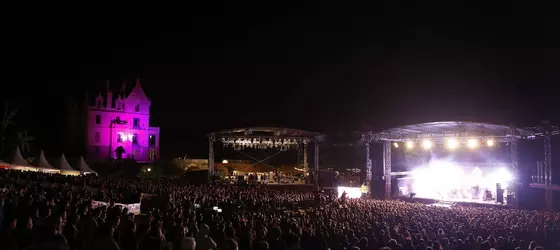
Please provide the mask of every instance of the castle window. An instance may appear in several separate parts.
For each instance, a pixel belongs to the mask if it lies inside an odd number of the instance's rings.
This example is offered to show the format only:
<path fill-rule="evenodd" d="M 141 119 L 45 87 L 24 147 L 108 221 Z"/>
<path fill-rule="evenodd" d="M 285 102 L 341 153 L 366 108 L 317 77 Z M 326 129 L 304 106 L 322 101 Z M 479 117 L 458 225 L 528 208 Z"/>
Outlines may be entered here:
<path fill-rule="evenodd" d="M 134 144 L 138 144 L 138 134 L 134 134 L 132 137 L 132 143 Z"/>
<path fill-rule="evenodd" d="M 137 104 L 135 106 L 135 112 L 139 112 L 140 110 L 140 106 L 141 105 Z"/>
<path fill-rule="evenodd" d="M 96 143 L 100 143 L 100 132 L 96 132 L 95 137 L 95 141 Z"/>
<path fill-rule="evenodd" d="M 121 110 L 122 105 L 121 104 L 120 102 L 117 102 L 116 105 L 117 110 Z"/>
<path fill-rule="evenodd" d="M 100 152 L 100 148 L 99 147 L 95 147 L 95 153 L 97 157 L 99 157 L 101 153 Z"/>
<path fill-rule="evenodd" d="M 133 126 L 134 128 L 138 128 L 140 124 L 140 119 L 138 118 L 134 118 L 133 121 Z"/>
<path fill-rule="evenodd" d="M 152 146 L 156 146 L 156 136 L 154 135 L 149 135 L 149 146 L 154 147 Z"/>
<path fill-rule="evenodd" d="M 155 160 L 156 156 L 156 153 L 154 149 L 150 149 L 149 154 L 149 159 L 151 160 Z"/>
<path fill-rule="evenodd" d="M 100 115 L 96 115 L 96 124 L 101 124 L 101 116 Z"/>
<path fill-rule="evenodd" d="M 123 136 L 120 135 L 120 133 L 117 137 L 117 142 L 123 142 Z"/>
<path fill-rule="evenodd" d="M 97 108 L 102 108 L 102 101 L 101 100 L 97 100 L 96 105 Z"/>

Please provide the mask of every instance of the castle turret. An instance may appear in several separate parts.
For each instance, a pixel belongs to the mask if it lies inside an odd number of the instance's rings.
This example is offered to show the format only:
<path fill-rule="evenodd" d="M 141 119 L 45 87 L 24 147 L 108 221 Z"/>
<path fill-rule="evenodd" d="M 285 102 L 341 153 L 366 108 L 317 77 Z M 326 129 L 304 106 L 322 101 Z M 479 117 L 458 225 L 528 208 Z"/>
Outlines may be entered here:
<path fill-rule="evenodd" d="M 108 109 L 112 109 L 114 107 L 113 104 L 113 94 L 111 90 L 107 91 L 107 100 L 106 98 L 107 103 L 106 108 Z"/>
<path fill-rule="evenodd" d="M 103 104 L 104 100 L 101 94 L 100 92 L 96 98 L 95 103 L 95 107 L 99 109 L 103 108 Z"/>
<path fill-rule="evenodd" d="M 110 82 L 108 79 L 106 82 L 106 108 L 108 109 L 112 109 L 114 107 L 113 104 L 113 95 L 112 91 L 110 87 Z"/>
<path fill-rule="evenodd" d="M 118 94 L 117 99 L 115 101 L 115 108 L 120 111 L 124 109 L 124 103 L 122 99 L 121 94 Z"/>

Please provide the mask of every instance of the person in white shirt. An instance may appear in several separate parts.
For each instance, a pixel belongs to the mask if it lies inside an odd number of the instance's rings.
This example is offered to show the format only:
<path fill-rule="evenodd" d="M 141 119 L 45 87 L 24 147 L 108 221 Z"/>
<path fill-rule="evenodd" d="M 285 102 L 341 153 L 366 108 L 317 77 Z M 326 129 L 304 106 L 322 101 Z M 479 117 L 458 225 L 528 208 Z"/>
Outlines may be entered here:
<path fill-rule="evenodd" d="M 214 249 L 218 246 L 217 245 L 213 240 L 212 238 L 208 236 L 210 232 L 210 228 L 205 224 L 201 224 L 199 227 L 199 231 L 196 237 L 196 250 L 209 250 Z"/>
<path fill-rule="evenodd" d="M 196 242 L 194 238 L 190 237 L 184 237 L 181 243 L 180 250 L 195 250 L 196 246 Z"/>

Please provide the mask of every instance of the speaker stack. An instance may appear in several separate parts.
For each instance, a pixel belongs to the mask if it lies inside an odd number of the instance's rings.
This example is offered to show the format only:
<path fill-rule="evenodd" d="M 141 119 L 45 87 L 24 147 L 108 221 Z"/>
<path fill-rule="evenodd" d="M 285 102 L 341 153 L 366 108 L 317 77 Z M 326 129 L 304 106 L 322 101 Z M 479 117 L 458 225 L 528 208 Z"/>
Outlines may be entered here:
<path fill-rule="evenodd" d="M 497 202 L 503 204 L 504 202 L 504 190 L 502 188 L 500 183 L 497 183 L 496 186 Z"/>

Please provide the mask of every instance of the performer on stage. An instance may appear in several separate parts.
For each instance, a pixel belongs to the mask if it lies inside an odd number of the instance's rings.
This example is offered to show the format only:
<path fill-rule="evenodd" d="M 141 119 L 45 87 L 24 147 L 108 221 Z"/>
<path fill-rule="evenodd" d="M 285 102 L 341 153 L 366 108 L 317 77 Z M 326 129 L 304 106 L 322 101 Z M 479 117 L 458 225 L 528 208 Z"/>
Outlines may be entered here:
<path fill-rule="evenodd" d="M 477 184 L 476 186 L 472 187 L 472 199 L 479 200 L 480 198 L 480 188 Z"/>

